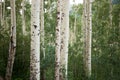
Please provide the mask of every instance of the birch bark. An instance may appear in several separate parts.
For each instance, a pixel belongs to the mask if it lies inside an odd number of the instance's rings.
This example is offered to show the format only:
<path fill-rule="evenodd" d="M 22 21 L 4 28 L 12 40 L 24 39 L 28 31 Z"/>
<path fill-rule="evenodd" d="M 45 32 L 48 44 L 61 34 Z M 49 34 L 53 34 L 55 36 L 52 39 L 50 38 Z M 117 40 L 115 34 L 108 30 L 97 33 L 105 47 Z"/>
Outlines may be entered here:
<path fill-rule="evenodd" d="M 85 41 L 84 46 L 84 57 L 83 55 L 84 59 L 83 57 L 84 64 L 84 67 L 85 73 L 88 78 L 91 77 L 91 47 L 92 41 L 91 43 L 92 37 L 92 13 L 91 9 L 92 5 L 92 1 L 90 0 L 84 0 L 84 15 L 83 13 L 84 16 L 83 21 L 84 19 L 83 23 L 84 21 L 84 31 L 85 29 L 84 34 L 85 36 L 84 37 Z"/>
<path fill-rule="evenodd" d="M 40 0 L 35 0 L 37 1 L 32 0 L 31 9 L 31 47 L 30 62 L 30 80 L 40 80 L 40 23 L 39 25 L 40 21 Z"/>
<path fill-rule="evenodd" d="M 60 35 L 61 29 L 60 30 L 61 26 L 61 16 L 62 18 L 61 13 L 61 1 L 63 0 L 58 0 L 57 3 L 57 20 L 56 33 L 56 38 L 55 47 L 56 45 L 55 50 L 55 80 L 61 80 L 59 79 L 60 77 L 59 78 L 60 72 L 60 48 L 61 44 L 60 46 L 61 38 L 61 33 Z"/>
<path fill-rule="evenodd" d="M 69 37 L 69 7 L 70 1 L 68 0 L 63 0 L 62 7 L 62 24 L 61 31 L 62 29 L 61 34 L 61 46 L 60 61 L 60 80 L 67 80 L 67 76 L 68 72 L 67 73 L 68 63 L 68 51 Z"/>

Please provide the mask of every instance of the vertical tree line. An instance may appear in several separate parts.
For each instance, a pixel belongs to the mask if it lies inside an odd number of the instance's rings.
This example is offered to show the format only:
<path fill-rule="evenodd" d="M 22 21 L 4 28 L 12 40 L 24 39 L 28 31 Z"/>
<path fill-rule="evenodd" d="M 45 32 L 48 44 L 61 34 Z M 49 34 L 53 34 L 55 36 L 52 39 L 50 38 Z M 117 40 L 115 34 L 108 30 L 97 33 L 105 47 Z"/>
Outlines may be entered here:
<path fill-rule="evenodd" d="M 84 61 L 83 59 L 84 63 L 84 68 L 86 76 L 87 77 L 91 77 L 91 46 L 92 42 L 91 44 L 92 39 L 91 41 L 92 37 L 92 14 L 91 10 L 92 6 L 92 1 L 90 0 L 84 0 L 83 4 L 84 6 L 83 16 L 83 20 L 84 34 L 83 33 L 84 37 Z"/>
<path fill-rule="evenodd" d="M 56 49 L 55 53 L 56 51 L 55 55 L 56 53 L 55 60 L 55 80 L 67 80 L 67 75 L 68 59 L 68 46 L 69 42 L 68 44 L 69 36 L 69 0 L 62 0 L 64 1 L 58 0 L 57 5 L 57 19 L 56 34 Z"/>
<path fill-rule="evenodd" d="M 63 0 L 62 7 L 62 13 L 61 28 L 61 42 L 60 57 L 60 80 L 67 80 L 67 76 L 68 72 L 67 73 L 68 63 L 68 46 L 69 42 L 68 44 L 69 40 L 69 9 L 70 5 L 69 7 L 70 1 L 68 0 Z"/>
<path fill-rule="evenodd" d="M 120 9 L 119 3 L 113 5 L 113 0 L 106 0 L 108 1 L 100 0 L 102 1 L 97 0 L 93 3 L 94 0 L 83 0 L 83 4 L 70 4 L 70 0 L 48 0 L 50 1 L 44 0 L 31 0 L 31 2 L 24 0 L 0 0 L 0 80 L 28 80 L 26 79 L 35 80 L 91 80 L 89 79 L 98 80 L 108 80 L 110 79 L 115 80 L 119 80 L 119 74 L 120 70 L 119 65 L 120 56 L 119 51 L 120 53 L 119 46 L 120 18 L 120 13 L 119 9 Z M 117 1 L 119 0 L 114 0 Z"/>
<path fill-rule="evenodd" d="M 56 45 L 55 50 L 55 80 L 60 80 L 60 50 L 61 44 L 60 46 L 61 40 L 61 24 L 62 14 L 62 10 L 61 6 L 62 4 L 62 0 L 58 0 L 57 3 L 57 19 L 56 32 L 56 36 L 55 47 Z"/>
<path fill-rule="evenodd" d="M 10 38 L 9 50 L 8 59 L 6 71 L 5 78 L 7 80 L 11 80 L 13 68 L 14 61 L 15 57 L 16 49 L 16 15 L 15 4 L 15 0 L 10 0 L 11 12 L 11 25 Z"/>
<path fill-rule="evenodd" d="M 37 1 L 32 0 L 31 9 L 31 46 L 30 61 L 30 80 L 40 80 L 40 0 L 35 0 Z"/>

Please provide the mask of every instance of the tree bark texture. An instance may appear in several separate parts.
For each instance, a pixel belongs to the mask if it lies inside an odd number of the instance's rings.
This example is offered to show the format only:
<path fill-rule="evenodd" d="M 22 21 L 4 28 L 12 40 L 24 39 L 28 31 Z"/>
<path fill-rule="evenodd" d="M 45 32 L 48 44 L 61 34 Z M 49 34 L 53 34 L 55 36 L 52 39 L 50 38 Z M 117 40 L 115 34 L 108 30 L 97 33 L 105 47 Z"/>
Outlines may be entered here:
<path fill-rule="evenodd" d="M 31 9 L 31 46 L 30 61 L 30 80 L 40 80 L 40 0 L 35 0 L 37 1 L 32 0 Z"/>
<path fill-rule="evenodd" d="M 61 50 L 60 55 L 60 80 L 67 80 L 67 76 L 68 72 L 67 73 L 68 63 L 68 46 L 69 42 L 68 44 L 69 40 L 69 7 L 70 1 L 68 0 L 63 0 L 62 7 L 62 16 L 61 20 L 62 18 L 61 22 L 62 20 L 61 24 L 62 22 L 61 33 L 61 48 L 60 52 Z"/>
<path fill-rule="evenodd" d="M 55 80 L 61 80 L 59 79 L 60 77 L 59 78 L 60 73 L 60 48 L 61 44 L 60 46 L 61 38 L 61 33 L 60 35 L 61 29 L 61 16 L 62 18 L 61 13 L 61 1 L 63 0 L 58 0 L 57 3 L 57 19 L 56 32 L 56 36 L 55 47 L 56 45 L 55 50 Z"/>
<path fill-rule="evenodd" d="M 91 13 L 92 1 L 90 0 L 84 0 L 84 13 L 83 11 L 84 15 L 83 13 L 84 17 L 83 19 L 84 33 L 84 42 L 85 40 L 84 45 L 84 57 L 83 55 L 84 59 L 83 57 L 84 64 L 84 68 L 86 76 L 86 77 L 90 78 L 88 77 L 91 77 L 91 46 L 92 42 L 91 44 L 92 34 L 92 11 Z"/>

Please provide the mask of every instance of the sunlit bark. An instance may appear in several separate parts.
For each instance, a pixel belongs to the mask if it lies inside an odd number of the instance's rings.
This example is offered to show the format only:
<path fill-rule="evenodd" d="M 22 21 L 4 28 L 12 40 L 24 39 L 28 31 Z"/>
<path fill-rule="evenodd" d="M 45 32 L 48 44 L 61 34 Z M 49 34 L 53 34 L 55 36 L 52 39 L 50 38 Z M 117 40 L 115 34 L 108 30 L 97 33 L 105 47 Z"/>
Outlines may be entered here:
<path fill-rule="evenodd" d="M 61 24 L 62 22 L 61 33 L 61 46 L 60 61 L 60 80 L 67 80 L 67 76 L 68 72 L 67 73 L 68 63 L 68 47 L 69 41 L 68 43 L 69 39 L 69 11 L 70 1 L 68 0 L 63 0 L 62 7 L 62 18 L 61 22 L 62 20 Z"/>
<path fill-rule="evenodd" d="M 55 80 L 60 80 L 60 76 L 59 78 L 60 72 L 60 50 L 61 44 L 60 46 L 61 38 L 61 33 L 60 35 L 61 29 L 61 17 L 62 19 L 61 12 L 61 1 L 63 0 L 58 0 L 57 3 L 57 20 L 56 33 L 56 38 L 55 47 L 56 45 L 55 50 Z"/>
<path fill-rule="evenodd" d="M 83 19 L 84 33 L 84 42 L 85 40 L 84 45 L 84 57 L 83 55 L 84 59 L 83 57 L 84 64 L 84 68 L 86 76 L 89 77 L 91 76 L 91 46 L 92 42 L 91 44 L 92 34 L 92 11 L 91 13 L 92 1 L 90 0 L 84 0 L 84 15 L 83 13 L 84 17 Z"/>
<path fill-rule="evenodd" d="M 32 0 L 31 9 L 31 46 L 30 61 L 30 80 L 40 80 L 40 23 L 39 25 L 40 21 L 40 0 L 35 0 L 37 1 Z"/>

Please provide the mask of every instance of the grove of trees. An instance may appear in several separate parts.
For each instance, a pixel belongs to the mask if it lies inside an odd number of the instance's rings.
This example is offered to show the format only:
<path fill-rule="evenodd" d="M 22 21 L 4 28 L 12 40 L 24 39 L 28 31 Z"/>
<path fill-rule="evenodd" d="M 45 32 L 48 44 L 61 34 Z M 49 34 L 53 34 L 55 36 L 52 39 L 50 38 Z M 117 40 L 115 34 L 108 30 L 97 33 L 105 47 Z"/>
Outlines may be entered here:
<path fill-rule="evenodd" d="M 0 0 L 0 80 L 120 80 L 120 34 L 120 0 L 83 0 L 83 3 L 76 4 L 70 4 L 71 1 L 74 3 L 78 0 L 4 0 Z"/>

